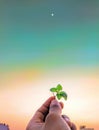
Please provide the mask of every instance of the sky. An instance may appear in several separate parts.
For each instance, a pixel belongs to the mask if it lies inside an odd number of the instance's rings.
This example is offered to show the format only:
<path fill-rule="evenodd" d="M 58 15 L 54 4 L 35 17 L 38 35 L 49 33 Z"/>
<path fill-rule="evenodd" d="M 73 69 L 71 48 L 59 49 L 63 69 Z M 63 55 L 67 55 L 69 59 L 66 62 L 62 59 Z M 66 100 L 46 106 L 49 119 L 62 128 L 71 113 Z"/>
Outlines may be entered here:
<path fill-rule="evenodd" d="M 69 115 L 72 120 L 76 123 L 78 128 L 81 125 L 86 125 L 87 127 L 91 127 L 97 130 L 99 129 L 99 116 L 98 112 L 99 108 L 99 55 L 99 1 L 95 0 L 94 1 L 84 0 L 69 1 L 65 0 L 27 0 L 29 1 L 23 0 L 12 0 L 0 0 L 0 122 L 4 122 L 9 124 L 11 130 L 25 130 L 25 128 L 30 119 L 36 110 L 51 94 L 49 91 L 50 87 L 55 86 L 60 83 L 68 94 L 68 100 L 64 102 L 65 106 L 62 113 Z"/>

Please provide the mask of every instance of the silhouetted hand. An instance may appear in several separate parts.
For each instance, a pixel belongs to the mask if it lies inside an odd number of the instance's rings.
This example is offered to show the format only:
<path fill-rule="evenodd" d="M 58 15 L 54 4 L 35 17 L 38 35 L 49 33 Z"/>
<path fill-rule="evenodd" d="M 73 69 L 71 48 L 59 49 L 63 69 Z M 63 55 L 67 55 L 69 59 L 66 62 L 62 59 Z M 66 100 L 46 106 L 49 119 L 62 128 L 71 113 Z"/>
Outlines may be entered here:
<path fill-rule="evenodd" d="M 76 127 L 70 120 L 66 115 L 61 115 L 62 110 L 63 106 L 63 103 L 59 103 L 55 98 L 56 97 L 50 97 L 36 112 L 35 114 L 30 121 L 26 129 L 27 130 L 77 130 Z"/>

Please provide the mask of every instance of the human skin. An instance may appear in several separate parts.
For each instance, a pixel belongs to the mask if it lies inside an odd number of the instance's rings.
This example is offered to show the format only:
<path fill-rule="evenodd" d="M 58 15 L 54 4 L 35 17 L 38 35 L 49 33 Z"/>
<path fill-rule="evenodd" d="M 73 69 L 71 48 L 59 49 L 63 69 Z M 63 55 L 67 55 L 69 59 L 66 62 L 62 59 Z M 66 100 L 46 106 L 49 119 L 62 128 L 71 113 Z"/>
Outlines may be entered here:
<path fill-rule="evenodd" d="M 36 112 L 28 124 L 26 130 L 77 130 L 75 125 L 70 120 L 66 115 L 61 115 L 63 107 L 63 103 L 60 102 L 60 103 L 54 98 L 56 97 L 50 97 Z"/>

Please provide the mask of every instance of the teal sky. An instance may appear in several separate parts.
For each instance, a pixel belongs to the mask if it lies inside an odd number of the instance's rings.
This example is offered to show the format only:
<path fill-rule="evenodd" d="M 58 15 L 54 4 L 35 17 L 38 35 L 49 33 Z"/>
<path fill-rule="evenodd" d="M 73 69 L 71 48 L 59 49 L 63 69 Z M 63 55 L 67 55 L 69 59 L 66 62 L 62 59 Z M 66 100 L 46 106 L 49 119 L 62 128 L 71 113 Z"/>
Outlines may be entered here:
<path fill-rule="evenodd" d="M 96 0 L 92 1 L 87 0 L 79 1 L 56 0 L 35 0 L 31 1 L 31 0 L 25 1 L 20 0 L 15 1 L 9 0 L 9 2 L 6 0 L 1 0 L 0 3 L 0 65 L 0 69 L 17 68 L 15 67 L 21 68 L 22 66 L 27 67 L 32 66 L 38 68 L 50 68 L 71 66 L 94 67 L 99 66 L 99 1 Z M 51 13 L 55 13 L 52 18 Z"/>

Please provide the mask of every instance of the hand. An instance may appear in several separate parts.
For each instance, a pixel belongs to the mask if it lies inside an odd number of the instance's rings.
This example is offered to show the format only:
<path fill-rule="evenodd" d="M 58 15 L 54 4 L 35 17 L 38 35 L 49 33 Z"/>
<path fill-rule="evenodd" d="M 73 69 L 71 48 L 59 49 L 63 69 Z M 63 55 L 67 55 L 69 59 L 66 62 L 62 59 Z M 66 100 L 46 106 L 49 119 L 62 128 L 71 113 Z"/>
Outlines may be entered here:
<path fill-rule="evenodd" d="M 30 121 L 26 129 L 27 130 L 77 130 L 75 125 L 74 125 L 66 115 L 61 115 L 62 110 L 63 106 L 63 103 L 59 103 L 54 97 L 50 97 L 36 112 L 35 114 Z"/>

